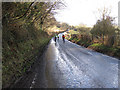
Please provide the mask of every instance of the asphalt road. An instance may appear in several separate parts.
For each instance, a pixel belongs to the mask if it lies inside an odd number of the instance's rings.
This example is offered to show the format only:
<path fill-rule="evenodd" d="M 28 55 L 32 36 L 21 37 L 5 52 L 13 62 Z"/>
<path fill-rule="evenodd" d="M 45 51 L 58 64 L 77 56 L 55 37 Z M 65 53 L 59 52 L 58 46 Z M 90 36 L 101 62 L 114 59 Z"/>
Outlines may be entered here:
<path fill-rule="evenodd" d="M 71 42 L 67 40 L 65 40 L 65 43 L 63 43 L 62 38 L 62 34 L 60 34 L 59 39 L 55 44 L 54 38 L 53 40 L 52 38 L 43 56 L 37 60 L 36 61 L 29 72 L 24 75 L 13 87 L 18 88 L 118 88 L 118 66 L 119 60 L 115 58 L 90 50 Z"/>
<path fill-rule="evenodd" d="M 66 39 L 64 44 L 61 38 L 55 43 L 54 39 L 52 39 L 47 50 L 45 58 L 46 62 L 46 76 L 49 88 L 118 88 L 118 64 L 119 60 L 115 58 L 90 50 L 71 42 L 67 40 Z M 60 33 L 60 37 L 63 37 L 61 35 Z"/>

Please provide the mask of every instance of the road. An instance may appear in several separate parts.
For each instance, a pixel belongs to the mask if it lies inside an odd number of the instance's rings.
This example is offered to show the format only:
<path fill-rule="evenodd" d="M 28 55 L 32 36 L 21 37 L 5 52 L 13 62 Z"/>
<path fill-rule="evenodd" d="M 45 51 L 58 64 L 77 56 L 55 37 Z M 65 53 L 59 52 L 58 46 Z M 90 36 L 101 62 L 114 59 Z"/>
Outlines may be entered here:
<path fill-rule="evenodd" d="M 115 58 L 90 50 L 71 42 L 67 40 L 66 39 L 64 44 L 61 37 L 62 34 L 59 35 L 60 39 L 55 43 L 54 39 L 51 39 L 51 40 L 42 58 L 38 59 L 32 67 L 32 69 L 19 80 L 13 87 L 21 88 L 118 88 L 118 66 L 119 60 Z"/>
<path fill-rule="evenodd" d="M 119 60 L 115 58 L 90 50 L 71 42 L 67 40 L 66 39 L 65 43 L 62 42 L 62 38 L 61 38 L 55 43 L 53 38 L 50 43 L 50 44 L 46 53 L 46 75 L 48 82 L 48 86 L 49 88 L 53 87 L 58 88 L 118 88 L 118 64 Z M 62 37 L 61 35 L 60 33 L 60 37 Z"/>

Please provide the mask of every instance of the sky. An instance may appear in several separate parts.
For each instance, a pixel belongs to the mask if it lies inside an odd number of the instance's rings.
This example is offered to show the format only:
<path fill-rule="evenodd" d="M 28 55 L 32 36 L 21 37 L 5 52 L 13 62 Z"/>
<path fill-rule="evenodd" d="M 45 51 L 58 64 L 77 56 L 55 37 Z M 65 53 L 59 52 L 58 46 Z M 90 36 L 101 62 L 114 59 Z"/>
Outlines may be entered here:
<path fill-rule="evenodd" d="M 104 7 L 106 8 L 110 8 L 108 9 L 112 11 L 111 12 L 110 16 L 117 17 L 115 21 L 116 25 L 118 22 L 118 3 L 120 0 L 65 0 L 66 5 L 65 3 L 66 6 L 68 6 L 63 9 L 56 11 L 59 13 L 55 15 L 56 20 L 62 22 L 68 23 L 68 24 L 72 25 L 76 26 L 74 25 L 84 24 L 91 27 L 92 26 L 93 26 L 100 17 L 100 15 L 98 11 L 98 9 L 103 9 Z"/>

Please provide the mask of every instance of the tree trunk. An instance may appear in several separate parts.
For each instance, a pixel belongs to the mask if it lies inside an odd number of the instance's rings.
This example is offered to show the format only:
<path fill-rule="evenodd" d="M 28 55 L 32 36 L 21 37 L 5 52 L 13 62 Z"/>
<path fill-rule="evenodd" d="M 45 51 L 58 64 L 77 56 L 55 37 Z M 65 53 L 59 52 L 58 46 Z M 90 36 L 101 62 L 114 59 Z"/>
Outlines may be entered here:
<path fill-rule="evenodd" d="M 104 33 L 103 35 L 103 45 L 104 43 Z"/>

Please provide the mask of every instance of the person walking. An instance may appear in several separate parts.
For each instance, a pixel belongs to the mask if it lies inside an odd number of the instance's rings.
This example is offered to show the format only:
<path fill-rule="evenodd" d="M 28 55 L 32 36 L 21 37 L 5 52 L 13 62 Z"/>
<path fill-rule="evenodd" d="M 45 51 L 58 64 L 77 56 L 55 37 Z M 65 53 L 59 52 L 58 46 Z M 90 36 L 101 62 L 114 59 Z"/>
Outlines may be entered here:
<path fill-rule="evenodd" d="M 54 38 L 54 39 L 56 43 L 56 38 L 57 40 L 56 35 Z"/>
<path fill-rule="evenodd" d="M 65 42 L 65 35 L 63 33 L 62 37 L 64 44 Z"/>
<path fill-rule="evenodd" d="M 59 34 L 57 37 L 59 41 Z"/>

